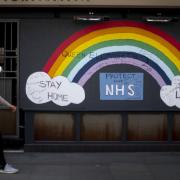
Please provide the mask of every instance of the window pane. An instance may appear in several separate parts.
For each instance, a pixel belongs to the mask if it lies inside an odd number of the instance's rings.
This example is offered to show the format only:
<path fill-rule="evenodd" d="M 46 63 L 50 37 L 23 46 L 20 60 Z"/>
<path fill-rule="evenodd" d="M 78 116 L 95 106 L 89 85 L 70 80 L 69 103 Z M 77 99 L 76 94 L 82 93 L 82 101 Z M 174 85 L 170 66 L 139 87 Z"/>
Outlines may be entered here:
<path fill-rule="evenodd" d="M 173 140 L 179 141 L 180 139 L 180 113 L 175 113 L 174 116 L 174 123 L 173 136 Z"/>
<path fill-rule="evenodd" d="M 43 113 L 36 113 L 34 119 L 34 138 L 35 140 L 48 141 L 58 141 L 73 140 L 74 138 L 74 124 L 73 115 L 64 113 L 63 114 Z"/>
<path fill-rule="evenodd" d="M 128 115 L 128 140 L 133 141 L 160 141 L 167 140 L 167 115 L 162 113 L 145 113 L 141 114 L 135 113 L 131 113 L 129 114 Z"/>
<path fill-rule="evenodd" d="M 121 137 L 122 125 L 122 119 L 121 115 L 117 114 L 100 114 L 96 113 L 88 114 L 88 113 L 83 115 L 81 123 L 81 140 L 92 141 L 119 141 Z"/>
<path fill-rule="evenodd" d="M 2 110 L 1 108 L 0 113 L 0 132 L 4 135 L 16 135 L 16 113 L 14 113 L 9 110 Z"/>

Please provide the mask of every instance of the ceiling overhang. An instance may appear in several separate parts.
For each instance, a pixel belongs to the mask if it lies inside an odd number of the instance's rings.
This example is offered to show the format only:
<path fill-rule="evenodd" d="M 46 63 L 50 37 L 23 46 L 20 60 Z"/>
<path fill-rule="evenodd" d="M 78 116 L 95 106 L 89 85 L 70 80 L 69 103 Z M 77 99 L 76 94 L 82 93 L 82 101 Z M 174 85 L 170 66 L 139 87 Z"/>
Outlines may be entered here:
<path fill-rule="evenodd" d="M 151 7 L 164 8 L 162 7 L 171 8 L 179 8 L 180 6 L 180 1 L 178 0 L 0 0 L 0 6 L 3 7 L 115 7 Z"/>

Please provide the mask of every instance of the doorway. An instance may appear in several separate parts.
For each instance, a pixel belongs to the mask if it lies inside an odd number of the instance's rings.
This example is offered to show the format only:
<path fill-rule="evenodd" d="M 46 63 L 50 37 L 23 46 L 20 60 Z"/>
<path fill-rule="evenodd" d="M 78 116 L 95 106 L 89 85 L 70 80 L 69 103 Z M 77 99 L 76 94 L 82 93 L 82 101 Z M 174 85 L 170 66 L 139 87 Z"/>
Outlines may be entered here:
<path fill-rule="evenodd" d="M 19 25 L 17 21 L 12 20 L 0 20 L 0 65 L 2 69 L 2 71 L 0 74 L 0 95 L 12 104 L 18 106 L 18 72 L 19 56 L 18 39 Z M 11 112 L 8 108 L 1 104 L 0 105 L 0 130 L 5 137 L 10 138 L 19 138 L 19 112 L 18 107 L 16 113 Z"/>

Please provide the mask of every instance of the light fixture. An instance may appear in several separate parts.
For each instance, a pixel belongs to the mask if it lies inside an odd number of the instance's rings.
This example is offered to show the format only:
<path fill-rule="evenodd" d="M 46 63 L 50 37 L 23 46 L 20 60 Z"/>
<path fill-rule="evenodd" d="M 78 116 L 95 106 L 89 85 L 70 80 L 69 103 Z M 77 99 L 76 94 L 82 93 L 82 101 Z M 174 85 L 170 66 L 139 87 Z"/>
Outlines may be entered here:
<path fill-rule="evenodd" d="M 89 15 L 87 16 L 74 16 L 74 20 L 77 21 L 95 21 L 93 22 L 105 21 L 109 20 L 109 17 L 105 16 L 99 16 Z"/>
<path fill-rule="evenodd" d="M 4 71 L 3 70 L 2 66 L 0 66 L 0 72 Z"/>
<path fill-rule="evenodd" d="M 150 16 L 142 18 L 147 22 L 151 22 L 164 23 L 173 22 L 178 20 L 178 18 L 177 17 L 173 17 L 159 16 Z"/>

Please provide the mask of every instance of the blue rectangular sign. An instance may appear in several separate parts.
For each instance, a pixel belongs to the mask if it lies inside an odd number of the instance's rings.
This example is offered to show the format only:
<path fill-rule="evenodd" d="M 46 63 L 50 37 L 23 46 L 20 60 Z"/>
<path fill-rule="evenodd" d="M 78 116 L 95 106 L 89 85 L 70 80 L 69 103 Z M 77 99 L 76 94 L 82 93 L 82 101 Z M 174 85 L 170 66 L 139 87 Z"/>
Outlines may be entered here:
<path fill-rule="evenodd" d="M 143 86 L 144 74 L 142 73 L 100 73 L 100 100 L 143 100 Z"/>

